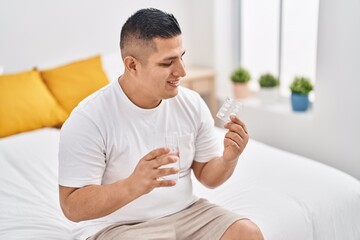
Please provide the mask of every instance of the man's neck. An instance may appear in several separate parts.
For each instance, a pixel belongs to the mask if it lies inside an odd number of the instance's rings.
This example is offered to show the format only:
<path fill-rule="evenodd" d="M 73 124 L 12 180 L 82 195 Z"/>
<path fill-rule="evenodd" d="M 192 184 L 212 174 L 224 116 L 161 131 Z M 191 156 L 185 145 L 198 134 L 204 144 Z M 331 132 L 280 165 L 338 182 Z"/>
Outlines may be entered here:
<path fill-rule="evenodd" d="M 124 74 L 118 78 L 118 82 L 123 91 L 127 97 L 132 103 L 141 108 L 146 109 L 151 109 L 157 107 L 161 102 L 161 100 L 155 101 L 149 101 L 150 98 L 146 96 L 147 95 L 141 92 L 141 88 L 136 86 L 134 83 L 134 80 L 131 84 L 132 79 Z"/>

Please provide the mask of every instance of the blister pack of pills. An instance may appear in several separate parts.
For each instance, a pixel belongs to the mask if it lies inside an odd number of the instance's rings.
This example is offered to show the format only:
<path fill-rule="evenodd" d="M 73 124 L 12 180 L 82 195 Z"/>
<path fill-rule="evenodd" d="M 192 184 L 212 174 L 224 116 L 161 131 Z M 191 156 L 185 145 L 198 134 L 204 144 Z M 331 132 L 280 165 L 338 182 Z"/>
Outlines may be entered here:
<path fill-rule="evenodd" d="M 225 101 L 221 107 L 216 115 L 216 117 L 220 119 L 225 122 L 229 122 L 230 120 L 230 116 L 231 114 L 235 114 L 237 117 L 240 112 L 241 112 L 242 108 L 242 104 L 239 102 L 235 100 L 228 97 L 227 97 Z"/>

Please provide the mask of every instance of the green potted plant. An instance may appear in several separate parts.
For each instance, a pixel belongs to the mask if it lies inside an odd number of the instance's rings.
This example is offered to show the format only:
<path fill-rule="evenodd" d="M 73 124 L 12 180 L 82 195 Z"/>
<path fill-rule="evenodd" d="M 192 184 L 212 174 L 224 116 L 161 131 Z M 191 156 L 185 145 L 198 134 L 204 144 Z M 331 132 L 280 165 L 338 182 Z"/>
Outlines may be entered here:
<path fill-rule="evenodd" d="M 309 94 L 314 88 L 312 84 L 308 78 L 302 77 L 295 77 L 295 78 L 291 85 L 290 84 L 291 95 L 291 99 L 292 109 L 295 111 L 305 111 L 308 109 L 309 103 Z"/>
<path fill-rule="evenodd" d="M 278 92 L 279 80 L 273 75 L 269 73 L 267 73 L 261 75 L 258 81 L 260 86 L 260 90 L 259 95 L 260 93 L 260 98 L 263 104 L 271 104 L 276 102 L 278 98 Z"/>
<path fill-rule="evenodd" d="M 246 69 L 242 67 L 237 67 L 232 73 L 230 78 L 233 83 L 234 94 L 235 98 L 243 99 L 249 96 L 250 94 L 248 83 L 251 79 L 251 76 L 247 69 Z"/>

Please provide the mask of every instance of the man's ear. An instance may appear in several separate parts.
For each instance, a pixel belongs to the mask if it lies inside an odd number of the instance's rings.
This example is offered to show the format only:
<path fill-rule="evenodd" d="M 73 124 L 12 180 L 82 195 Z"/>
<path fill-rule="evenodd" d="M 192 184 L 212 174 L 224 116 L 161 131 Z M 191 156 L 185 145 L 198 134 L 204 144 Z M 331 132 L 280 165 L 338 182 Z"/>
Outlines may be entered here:
<path fill-rule="evenodd" d="M 136 58 L 135 58 L 131 56 L 126 56 L 124 59 L 124 65 L 127 71 L 133 74 L 136 74 L 138 65 L 139 63 Z"/>

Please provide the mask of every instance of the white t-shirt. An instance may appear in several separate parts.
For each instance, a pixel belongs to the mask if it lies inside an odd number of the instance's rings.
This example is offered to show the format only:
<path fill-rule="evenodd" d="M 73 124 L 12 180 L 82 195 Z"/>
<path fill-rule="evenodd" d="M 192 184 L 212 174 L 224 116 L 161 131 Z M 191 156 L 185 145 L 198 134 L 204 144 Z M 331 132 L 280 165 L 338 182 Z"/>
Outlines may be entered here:
<path fill-rule="evenodd" d="M 108 184 L 128 177 L 134 170 L 139 160 L 153 149 L 165 146 L 165 135 L 176 133 L 179 137 L 180 167 L 180 177 L 175 186 L 166 188 L 156 188 L 148 194 L 142 196 L 107 216 L 98 219 L 81 222 L 78 230 L 74 232 L 77 239 L 85 239 L 111 224 L 121 221 L 144 221 L 165 216 L 180 211 L 196 201 L 197 197 L 193 194 L 190 174 L 192 161 L 206 162 L 215 156 L 221 156 L 221 139 L 216 138 L 213 119 L 207 106 L 198 93 L 185 88 L 179 87 L 179 92 L 176 97 L 162 101 L 155 109 L 142 109 L 132 103 L 124 93 L 118 81 L 111 83 L 83 100 L 73 111 L 61 130 L 59 153 L 59 184 L 63 186 L 76 187 L 82 187 L 86 185 L 95 185 Z"/>

